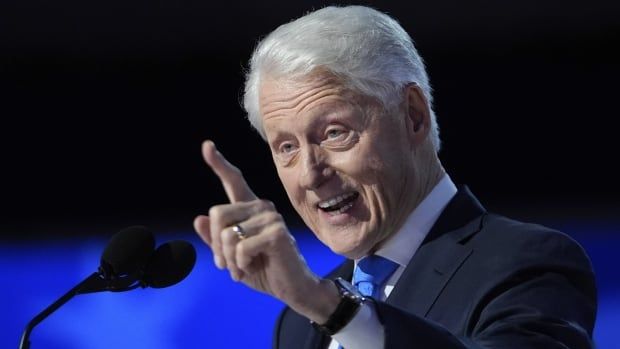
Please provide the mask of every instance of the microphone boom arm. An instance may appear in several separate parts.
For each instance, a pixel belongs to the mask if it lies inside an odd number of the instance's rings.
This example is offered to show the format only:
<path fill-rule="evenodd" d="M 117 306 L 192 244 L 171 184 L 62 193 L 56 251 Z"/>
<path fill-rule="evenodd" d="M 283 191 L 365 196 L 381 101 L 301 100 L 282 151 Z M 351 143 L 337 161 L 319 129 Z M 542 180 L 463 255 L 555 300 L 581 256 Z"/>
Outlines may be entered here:
<path fill-rule="evenodd" d="M 30 345 L 29 337 L 32 330 L 37 325 L 59 308 L 75 296 L 75 295 L 100 291 L 107 287 L 107 283 L 101 276 L 100 272 L 95 272 L 88 277 L 73 288 L 33 318 L 27 325 L 22 335 L 20 343 L 19 349 L 29 349 Z"/>

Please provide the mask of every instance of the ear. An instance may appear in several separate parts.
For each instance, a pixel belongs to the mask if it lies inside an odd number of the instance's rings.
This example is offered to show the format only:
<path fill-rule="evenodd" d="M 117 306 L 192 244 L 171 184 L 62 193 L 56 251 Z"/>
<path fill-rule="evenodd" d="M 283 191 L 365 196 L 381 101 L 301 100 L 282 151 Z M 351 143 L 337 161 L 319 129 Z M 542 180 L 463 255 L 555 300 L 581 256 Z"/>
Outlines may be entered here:
<path fill-rule="evenodd" d="M 431 127 L 430 110 L 427 100 L 421 88 L 416 83 L 410 83 L 405 88 L 404 94 L 405 99 L 406 115 L 405 121 L 410 142 L 412 146 L 416 147 L 423 143 L 428 136 Z"/>

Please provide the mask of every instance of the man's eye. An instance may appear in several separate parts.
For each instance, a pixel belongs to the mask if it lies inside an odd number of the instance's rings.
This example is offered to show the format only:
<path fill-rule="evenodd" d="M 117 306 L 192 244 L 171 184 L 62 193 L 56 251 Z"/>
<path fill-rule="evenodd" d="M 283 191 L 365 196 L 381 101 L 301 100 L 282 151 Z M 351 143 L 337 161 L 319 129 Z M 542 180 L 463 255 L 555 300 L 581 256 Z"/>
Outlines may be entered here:
<path fill-rule="evenodd" d="M 329 129 L 328 131 L 327 129 L 326 135 L 328 139 L 332 139 L 337 138 L 342 135 L 345 134 L 345 131 L 341 129 Z"/>
<path fill-rule="evenodd" d="M 291 143 L 284 143 L 280 145 L 279 150 L 280 153 L 287 154 L 292 152 L 295 150 L 295 146 Z"/>

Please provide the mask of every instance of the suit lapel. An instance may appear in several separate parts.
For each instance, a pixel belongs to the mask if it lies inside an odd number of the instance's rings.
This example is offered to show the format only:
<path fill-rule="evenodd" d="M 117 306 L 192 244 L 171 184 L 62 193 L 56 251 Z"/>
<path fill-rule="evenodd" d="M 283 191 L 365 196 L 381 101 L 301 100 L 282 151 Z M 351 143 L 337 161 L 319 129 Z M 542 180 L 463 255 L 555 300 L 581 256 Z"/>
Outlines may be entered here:
<path fill-rule="evenodd" d="M 465 247 L 453 241 L 451 242 L 436 241 L 420 247 L 406 268 L 386 302 L 399 308 L 405 309 L 414 314 L 425 317 L 442 290 L 453 275 L 472 252 L 470 248 Z"/>
<path fill-rule="evenodd" d="M 420 247 L 407 266 L 386 302 L 420 316 L 426 316 L 445 286 L 454 274 L 470 255 L 473 250 L 461 243 L 473 234 L 480 230 L 484 209 L 467 188 L 463 186 L 457 193 L 444 210 Z"/>

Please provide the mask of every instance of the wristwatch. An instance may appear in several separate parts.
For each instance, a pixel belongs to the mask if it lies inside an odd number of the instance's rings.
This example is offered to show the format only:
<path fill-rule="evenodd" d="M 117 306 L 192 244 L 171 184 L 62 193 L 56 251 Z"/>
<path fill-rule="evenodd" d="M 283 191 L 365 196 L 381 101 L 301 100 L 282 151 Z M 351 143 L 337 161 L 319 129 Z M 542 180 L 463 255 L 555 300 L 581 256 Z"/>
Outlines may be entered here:
<path fill-rule="evenodd" d="M 362 303 L 368 300 L 352 285 L 347 281 L 341 278 L 338 278 L 333 281 L 338 288 L 341 299 L 335 311 L 331 314 L 326 323 L 321 325 L 311 321 L 314 328 L 330 336 L 331 336 L 338 332 L 347 325 L 359 310 Z"/>

